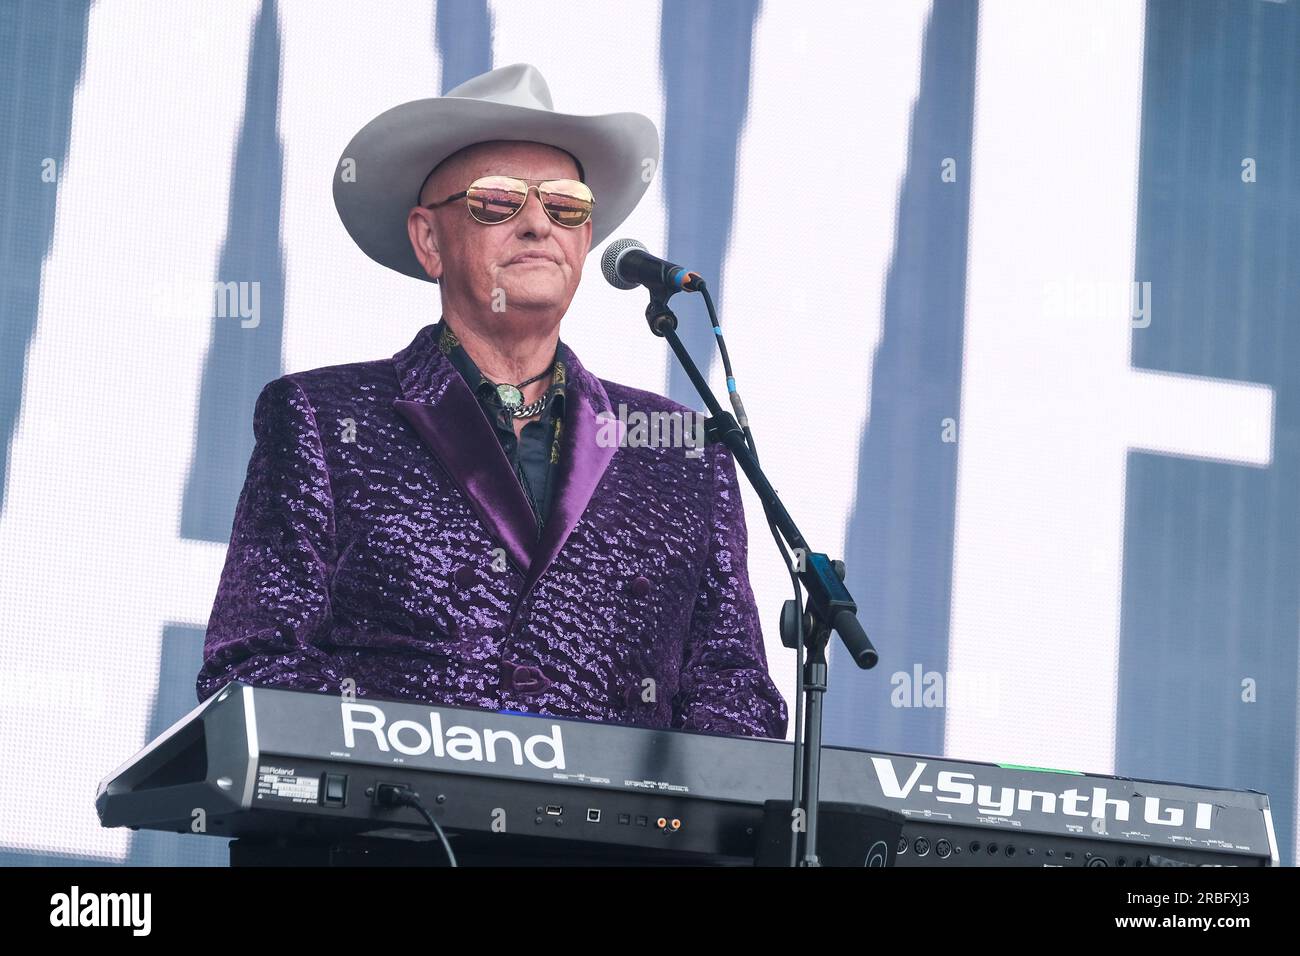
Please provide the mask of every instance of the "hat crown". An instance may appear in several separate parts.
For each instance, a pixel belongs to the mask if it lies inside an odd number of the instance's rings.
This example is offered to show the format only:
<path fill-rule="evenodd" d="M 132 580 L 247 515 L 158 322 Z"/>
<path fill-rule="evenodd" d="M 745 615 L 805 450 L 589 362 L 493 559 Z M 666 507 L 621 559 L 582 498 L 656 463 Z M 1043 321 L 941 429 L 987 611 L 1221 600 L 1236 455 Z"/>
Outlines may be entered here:
<path fill-rule="evenodd" d="M 538 69 L 534 65 L 521 63 L 498 68 L 476 76 L 448 91 L 445 96 L 482 100 L 513 106 L 554 111 L 553 102 L 547 83 Z"/>
<path fill-rule="evenodd" d="M 648 188 L 647 162 L 652 173 L 660 157 L 659 135 L 652 120 L 636 112 L 583 115 L 555 111 L 547 82 L 535 66 L 515 62 L 468 79 L 443 94 L 402 103 L 379 114 L 353 136 L 340 157 L 333 185 L 334 202 L 345 228 L 363 251 L 376 261 L 403 274 L 432 282 L 413 250 L 407 226 L 409 215 L 430 170 L 461 149 L 479 142 L 510 141 L 543 143 L 571 154 L 601 203 L 591 217 L 590 247 L 598 246 L 626 219 Z"/>

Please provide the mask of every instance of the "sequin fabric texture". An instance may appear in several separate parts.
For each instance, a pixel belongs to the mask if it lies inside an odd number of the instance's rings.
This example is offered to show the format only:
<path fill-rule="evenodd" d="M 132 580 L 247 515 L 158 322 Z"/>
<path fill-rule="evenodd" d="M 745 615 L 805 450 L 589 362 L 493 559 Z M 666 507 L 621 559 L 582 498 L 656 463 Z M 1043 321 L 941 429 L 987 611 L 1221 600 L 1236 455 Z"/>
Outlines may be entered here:
<path fill-rule="evenodd" d="M 392 359 L 324 368 L 280 377 L 262 389 L 253 418 L 256 439 L 208 629 L 195 691 L 202 701 L 230 681 L 333 693 L 352 686 L 358 698 L 392 699 L 724 734 L 785 738 L 788 710 L 768 671 L 757 610 L 746 570 L 747 535 L 734 459 L 720 442 L 699 450 L 611 440 L 611 419 L 620 406 L 649 413 L 689 411 L 665 397 L 598 379 L 568 352 L 566 408 L 549 519 L 540 534 L 522 489 L 467 384 L 440 350 L 431 324 Z"/>

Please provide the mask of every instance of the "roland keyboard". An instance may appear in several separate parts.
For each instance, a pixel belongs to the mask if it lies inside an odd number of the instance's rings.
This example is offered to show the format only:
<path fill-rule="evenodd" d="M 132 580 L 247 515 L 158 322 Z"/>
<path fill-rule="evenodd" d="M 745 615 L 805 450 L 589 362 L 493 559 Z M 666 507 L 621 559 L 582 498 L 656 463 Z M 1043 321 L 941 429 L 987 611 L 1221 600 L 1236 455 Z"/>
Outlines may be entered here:
<path fill-rule="evenodd" d="M 452 839 L 519 840 L 563 854 L 569 847 L 601 850 L 611 858 L 637 853 L 683 861 L 745 863 L 756 859 L 766 803 L 790 799 L 791 742 L 631 727 L 574 720 L 263 688 L 233 682 L 199 706 L 100 783 L 95 804 L 102 825 L 290 842 L 380 836 L 423 840 L 430 836 L 415 808 L 379 806 L 374 796 L 381 783 L 411 786 Z M 1259 793 L 827 746 L 822 752 L 822 806 L 848 804 L 888 811 L 899 820 L 884 866 L 1015 866 L 1278 865 L 1278 853 L 1268 798 Z"/>

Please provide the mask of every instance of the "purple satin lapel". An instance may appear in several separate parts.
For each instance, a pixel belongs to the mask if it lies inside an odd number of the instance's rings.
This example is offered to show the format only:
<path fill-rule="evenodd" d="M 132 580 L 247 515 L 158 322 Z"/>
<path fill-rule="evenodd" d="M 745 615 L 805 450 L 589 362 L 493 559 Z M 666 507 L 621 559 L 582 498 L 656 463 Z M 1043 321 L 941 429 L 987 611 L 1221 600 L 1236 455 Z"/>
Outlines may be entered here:
<path fill-rule="evenodd" d="M 613 443 L 603 446 L 598 443 L 599 423 L 597 413 L 609 408 L 608 398 L 598 379 L 586 372 L 570 351 L 568 357 L 569 378 L 566 388 L 566 406 L 559 461 L 556 466 L 550 512 L 522 591 L 526 595 L 552 562 L 580 519 L 617 448 Z"/>
<path fill-rule="evenodd" d="M 531 556 L 536 542 L 536 522 L 532 510 L 501 446 L 473 396 L 459 375 L 452 368 L 452 378 L 435 404 L 396 399 L 393 406 L 409 422 L 455 482 L 489 532 L 500 541 L 516 565 L 526 573 L 532 564 Z"/>
<path fill-rule="evenodd" d="M 525 595 L 550 565 L 580 519 L 618 446 L 602 447 L 597 440 L 600 424 L 597 413 L 609 409 L 609 399 L 599 379 L 587 372 L 569 348 L 563 347 L 567 376 L 560 456 L 554 476 L 550 514 L 539 541 L 533 511 L 493 430 L 468 386 L 448 359 L 440 353 L 428 325 L 408 347 L 394 356 L 394 365 L 405 400 L 397 399 L 393 406 L 409 422 L 457 484 L 486 528 L 501 542 L 516 565 L 526 573 Z"/>

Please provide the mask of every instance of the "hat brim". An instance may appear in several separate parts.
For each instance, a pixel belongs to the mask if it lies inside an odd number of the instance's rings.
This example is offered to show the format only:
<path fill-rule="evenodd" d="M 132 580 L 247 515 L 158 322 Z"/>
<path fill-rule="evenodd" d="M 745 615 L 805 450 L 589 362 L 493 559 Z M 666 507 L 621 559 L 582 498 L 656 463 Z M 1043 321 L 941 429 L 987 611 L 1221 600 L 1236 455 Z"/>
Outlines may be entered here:
<path fill-rule="evenodd" d="M 415 278 L 431 281 L 411 249 L 406 220 L 428 173 L 448 156 L 475 143 L 496 140 L 528 141 L 554 146 L 572 154 L 580 163 L 597 202 L 592 215 L 591 249 L 600 244 L 628 217 L 648 188 L 659 164 L 660 146 L 657 129 L 647 117 L 631 112 L 588 116 L 576 115 L 460 97 L 439 97 L 408 102 L 381 113 L 352 137 L 335 170 L 333 195 L 340 218 L 351 237 L 363 251 L 378 263 Z"/>

